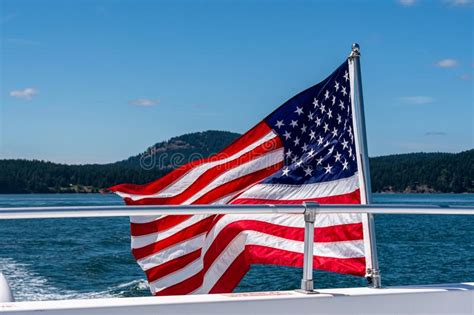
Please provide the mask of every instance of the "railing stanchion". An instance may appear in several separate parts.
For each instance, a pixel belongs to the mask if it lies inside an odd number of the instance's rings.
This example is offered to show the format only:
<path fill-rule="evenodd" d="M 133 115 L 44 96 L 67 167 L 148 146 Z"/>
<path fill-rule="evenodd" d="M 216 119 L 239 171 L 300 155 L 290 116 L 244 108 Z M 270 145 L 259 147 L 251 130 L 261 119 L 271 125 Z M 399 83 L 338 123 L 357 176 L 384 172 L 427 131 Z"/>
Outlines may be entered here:
<path fill-rule="evenodd" d="M 305 220 L 304 243 L 304 252 L 303 273 L 303 277 L 301 281 L 301 289 L 297 291 L 310 294 L 319 293 L 316 291 L 314 291 L 313 270 L 314 229 L 315 221 L 319 206 L 319 204 L 312 202 L 306 202 L 305 205 L 304 220 Z"/>

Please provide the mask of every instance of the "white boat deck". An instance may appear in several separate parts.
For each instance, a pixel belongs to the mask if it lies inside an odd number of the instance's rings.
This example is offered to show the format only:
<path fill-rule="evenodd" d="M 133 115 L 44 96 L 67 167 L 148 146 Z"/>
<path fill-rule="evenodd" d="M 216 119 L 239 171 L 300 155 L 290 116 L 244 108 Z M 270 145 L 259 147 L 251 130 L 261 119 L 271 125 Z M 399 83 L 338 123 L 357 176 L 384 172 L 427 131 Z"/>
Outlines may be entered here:
<path fill-rule="evenodd" d="M 474 315 L 474 282 L 457 284 L 379 288 L 321 289 L 318 294 L 307 294 L 295 291 L 280 291 L 224 294 L 154 297 L 45 301 L 13 302 L 0 302 L 0 314 L 63 314 L 67 315 L 90 314 L 124 314 L 128 315 L 169 314 L 269 314 L 273 315 L 284 314 L 447 314 L 454 315 L 459 314 Z M 457 206 L 451 207 L 402 205 L 337 205 L 311 206 L 306 209 L 304 205 L 280 205 L 214 206 L 152 206 L 130 207 L 119 206 L 109 207 L 53 207 L 31 208 L 0 208 L 0 219 L 40 218 L 101 217 L 140 215 L 223 213 L 264 213 L 268 214 L 281 213 L 354 213 L 389 214 L 405 214 L 474 215 L 474 208 Z M 302 283 L 312 283 L 312 246 L 305 247 L 304 269 Z M 10 301 L 7 280 L 0 289 L 0 300 Z M 309 235 L 315 226 L 308 220 L 305 225 L 305 235 Z M 305 236 L 305 243 L 311 244 L 313 240 Z"/>
<path fill-rule="evenodd" d="M 142 315 L 155 314 L 255 314 L 377 314 L 474 314 L 474 282 L 457 284 L 422 286 L 395 287 L 378 289 L 364 288 L 326 289 L 318 290 L 319 294 L 306 294 L 293 291 L 283 291 L 180 296 L 125 298 L 49 301 L 0 303 L 0 313 L 5 314 L 68 314 L 138 314 Z"/>

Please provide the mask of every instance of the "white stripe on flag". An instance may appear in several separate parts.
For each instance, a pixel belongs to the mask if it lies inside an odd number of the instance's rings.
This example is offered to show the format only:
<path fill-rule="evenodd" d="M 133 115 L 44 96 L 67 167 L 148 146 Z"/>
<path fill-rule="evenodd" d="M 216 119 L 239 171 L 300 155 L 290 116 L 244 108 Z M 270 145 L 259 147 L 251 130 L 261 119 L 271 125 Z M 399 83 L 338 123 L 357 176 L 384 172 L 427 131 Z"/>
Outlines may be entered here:
<path fill-rule="evenodd" d="M 164 189 L 153 194 L 145 195 L 137 195 L 120 192 L 115 192 L 123 198 L 129 198 L 135 201 L 146 198 L 165 198 L 172 197 L 181 193 L 187 189 L 194 181 L 208 170 L 218 165 L 224 164 L 238 158 L 248 152 L 254 149 L 260 145 L 278 136 L 274 131 L 270 131 L 270 132 L 258 140 L 231 156 L 221 160 L 209 162 L 199 165 L 191 169 L 175 182 L 174 182 Z"/>
<path fill-rule="evenodd" d="M 211 215 L 194 215 L 182 222 L 166 230 L 161 230 L 154 233 L 138 236 L 131 236 L 131 247 L 134 249 L 143 247 L 154 243 L 160 241 L 180 232 L 184 229 L 210 216 Z"/>
<path fill-rule="evenodd" d="M 350 177 L 332 181 L 318 183 L 298 185 L 268 184 L 257 184 L 250 188 L 238 197 L 237 199 L 257 199 L 280 200 L 300 200 L 334 196 L 346 194 L 354 191 L 359 188 L 359 182 L 358 173 L 356 173 Z"/>
<path fill-rule="evenodd" d="M 253 231 L 245 231 L 235 238 L 232 242 L 207 271 L 204 280 L 202 287 L 192 293 L 208 293 L 242 251 L 244 251 L 246 245 L 258 245 L 271 248 L 275 248 L 302 254 L 304 251 L 304 242 L 295 241 L 291 241 L 271 235 Z M 314 244 L 314 256 L 342 258 L 351 258 L 364 257 L 363 243 L 362 239 L 357 241 L 353 241 L 326 243 L 320 243 Z"/>
<path fill-rule="evenodd" d="M 194 194 L 191 198 L 182 203 L 186 205 L 192 203 L 205 194 L 213 189 L 233 180 L 250 174 L 266 168 L 277 164 L 284 160 L 284 150 L 285 149 L 281 148 L 270 152 L 246 163 L 241 164 L 237 167 L 231 169 L 225 172 L 213 180 L 208 185 L 198 192 Z"/>
<path fill-rule="evenodd" d="M 203 286 L 192 293 L 207 293 L 211 289 L 233 262 L 245 249 L 245 245 L 256 245 L 279 249 L 301 254 L 304 254 L 304 242 L 291 240 L 260 232 L 247 230 L 242 232 L 235 237 L 213 262 L 205 274 Z M 314 255 L 319 257 L 348 258 L 353 258 L 364 257 L 363 244 L 363 240 L 350 241 L 323 243 L 314 243 Z M 194 262 L 173 273 L 171 278 L 168 277 L 160 279 L 149 284 L 153 292 L 161 288 L 179 283 L 185 280 L 201 271 L 203 267 L 202 262 Z M 203 252 L 202 257 L 206 254 Z"/>
<path fill-rule="evenodd" d="M 190 274 L 194 275 L 202 269 L 202 259 L 209 248 L 222 230 L 231 223 L 246 220 L 253 220 L 270 223 L 278 225 L 296 228 L 304 228 L 304 218 L 300 215 L 225 215 L 202 240 L 201 246 L 203 246 L 201 256 L 199 259 L 200 263 L 193 262 L 174 272 L 172 278 L 167 277 L 166 281 L 167 285 L 172 285 L 178 283 L 187 279 Z M 245 245 L 259 245 L 271 248 L 276 248 L 299 253 L 304 253 L 304 242 L 292 240 L 257 231 L 247 230 L 243 230 L 227 245 L 225 252 L 236 246 L 240 246 L 241 250 L 236 254 L 236 258 L 244 249 Z M 347 241 L 316 243 L 314 245 L 314 255 L 318 256 L 338 258 L 346 258 L 363 257 L 364 253 L 362 240 L 355 240 L 353 241 Z M 342 224 L 360 223 L 360 216 L 354 217 L 346 215 L 331 215 L 334 224 L 328 224 L 327 226 Z M 164 252 L 162 251 L 141 260 L 142 264 L 146 259 L 148 269 L 158 266 L 160 259 L 154 259 L 153 256 L 158 256 L 167 255 L 168 251 L 173 251 L 171 247 Z M 189 241 L 191 248 L 184 250 L 182 244 L 187 244 L 187 242 L 180 243 L 181 256 L 196 250 L 195 241 Z M 165 286 L 159 279 L 149 285 L 157 288 L 161 288 Z M 217 258 L 213 264 L 220 264 L 223 262 L 216 262 L 223 258 Z M 238 240 L 244 238 L 245 242 L 239 244 Z M 214 275 L 208 271 L 206 277 Z M 323 219 L 323 224 L 326 223 L 327 219 Z M 180 256 L 175 256 L 172 258 L 177 258 Z"/>
<path fill-rule="evenodd" d="M 155 221 L 166 216 L 167 215 L 159 215 L 157 216 L 130 216 L 130 222 L 139 224 L 153 222 L 151 221 Z"/>
<path fill-rule="evenodd" d="M 141 267 L 145 271 L 169 261 L 178 258 L 201 248 L 205 240 L 206 235 L 203 233 L 192 238 L 176 244 L 171 247 L 162 250 L 156 253 L 141 259 L 137 260 L 137 262 Z"/>
<path fill-rule="evenodd" d="M 202 259 L 197 259 L 184 267 L 174 272 L 170 273 L 163 277 L 155 281 L 149 283 L 150 290 L 154 293 L 162 290 L 168 287 L 184 281 L 200 272 L 203 268 L 203 264 Z"/>

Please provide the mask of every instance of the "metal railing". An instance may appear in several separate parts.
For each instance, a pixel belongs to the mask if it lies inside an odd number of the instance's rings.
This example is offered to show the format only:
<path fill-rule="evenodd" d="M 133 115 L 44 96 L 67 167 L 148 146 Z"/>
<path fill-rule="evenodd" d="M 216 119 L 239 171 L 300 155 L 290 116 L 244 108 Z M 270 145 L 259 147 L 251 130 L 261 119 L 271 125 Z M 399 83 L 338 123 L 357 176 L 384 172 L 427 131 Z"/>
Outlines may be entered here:
<path fill-rule="evenodd" d="M 314 224 L 318 214 L 337 214 L 350 213 L 373 214 L 450 215 L 474 215 L 474 206 L 447 206 L 425 205 L 385 205 L 381 204 L 359 205 L 321 205 L 317 203 L 309 202 L 298 205 L 182 205 L 170 206 L 166 205 L 146 206 L 91 206 L 43 207 L 30 207 L 0 208 L 0 219 L 25 219 L 58 218 L 103 217 L 136 216 L 179 215 L 216 214 L 304 214 L 305 225 L 304 242 L 304 253 L 303 274 L 300 292 L 309 293 L 314 293 L 313 271 L 313 260 Z"/>

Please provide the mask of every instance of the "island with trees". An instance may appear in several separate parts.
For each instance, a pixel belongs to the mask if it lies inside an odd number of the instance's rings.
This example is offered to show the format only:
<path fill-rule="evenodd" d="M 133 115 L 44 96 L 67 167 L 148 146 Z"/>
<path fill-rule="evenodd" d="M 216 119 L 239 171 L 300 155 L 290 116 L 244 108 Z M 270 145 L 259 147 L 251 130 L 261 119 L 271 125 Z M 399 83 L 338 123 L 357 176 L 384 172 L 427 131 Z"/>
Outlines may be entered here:
<path fill-rule="evenodd" d="M 119 183 L 131 183 L 140 184 L 152 181 L 166 174 L 176 167 L 192 160 L 210 156 L 218 152 L 240 135 L 224 131 L 206 131 L 187 134 L 173 138 L 167 141 L 157 143 L 149 148 L 144 152 L 117 162 L 106 164 L 69 165 L 37 160 L 11 159 L 0 159 L 0 193 L 6 194 L 23 193 L 90 193 L 103 192 L 106 188 Z M 377 192 L 410 193 L 457 193 L 474 192 L 474 149 L 457 153 L 417 153 L 390 155 L 370 158 L 370 164 L 372 184 L 372 191 Z"/>

